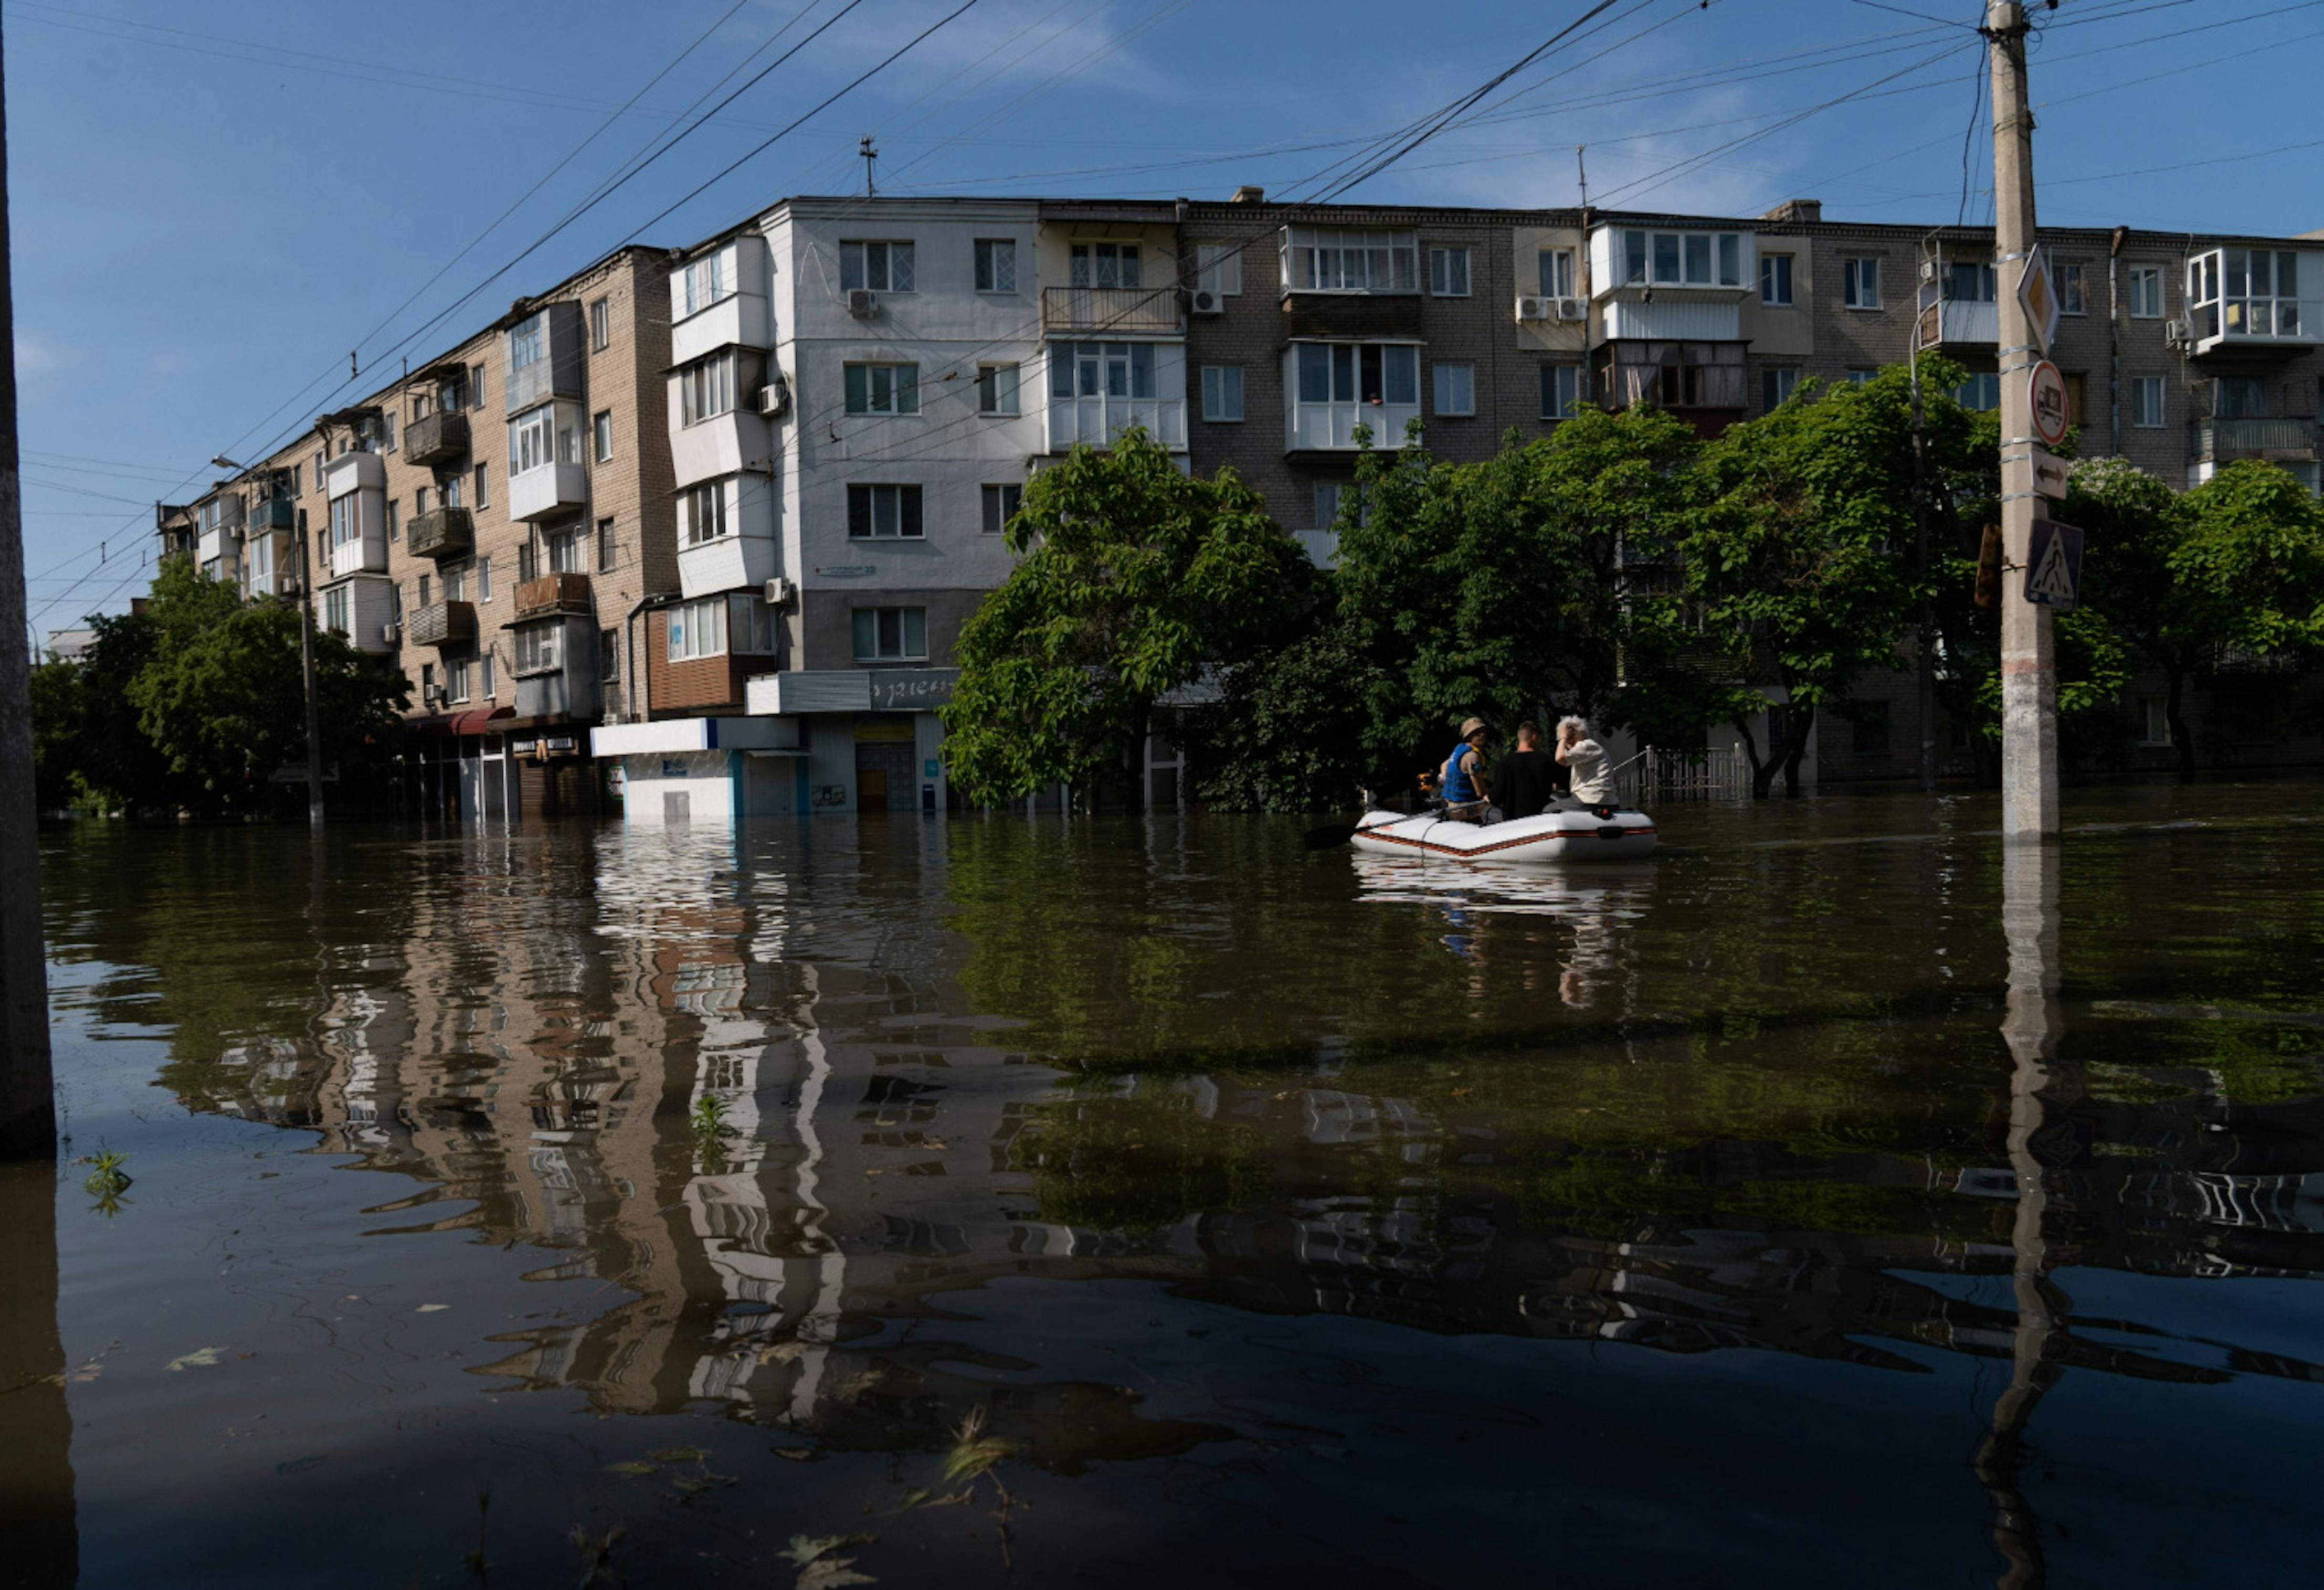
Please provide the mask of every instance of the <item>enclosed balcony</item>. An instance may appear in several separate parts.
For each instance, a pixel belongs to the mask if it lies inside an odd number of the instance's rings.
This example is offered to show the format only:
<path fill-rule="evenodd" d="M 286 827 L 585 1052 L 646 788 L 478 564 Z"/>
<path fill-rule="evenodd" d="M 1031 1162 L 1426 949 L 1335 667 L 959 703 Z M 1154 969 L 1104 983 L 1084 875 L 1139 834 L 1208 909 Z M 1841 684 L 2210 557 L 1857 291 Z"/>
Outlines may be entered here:
<path fill-rule="evenodd" d="M 1182 335 L 1184 328 L 1176 288 L 1071 287 L 1046 287 L 1042 299 L 1042 320 L 1046 334 L 1121 335 Z"/>
<path fill-rule="evenodd" d="M 252 534 L 294 529 L 296 522 L 296 506 L 290 500 L 279 498 L 264 498 L 254 501 L 250 507 L 247 526 Z"/>
<path fill-rule="evenodd" d="M 521 582 L 515 589 L 515 613 L 519 620 L 560 614 L 588 614 L 595 611 L 590 575 L 580 573 L 556 573 Z"/>
<path fill-rule="evenodd" d="M 2278 415 L 2274 417 L 2198 417 L 2191 425 L 2190 447 L 2195 463 L 2223 464 L 2249 458 L 2283 464 L 2313 464 L 2319 459 L 2318 423 L 2314 418 Z"/>
<path fill-rule="evenodd" d="M 1051 452 L 1065 452 L 1079 443 L 1103 448 L 1130 427 L 1143 427 L 1158 444 L 1175 451 L 1185 448 L 1185 345 L 1176 343 L 1056 341 L 1048 345 L 1047 446 Z"/>
<path fill-rule="evenodd" d="M 473 552 L 475 544 L 472 512 L 463 507 L 438 508 L 413 517 L 407 528 L 407 547 L 412 556 L 441 559 L 466 556 Z"/>
<path fill-rule="evenodd" d="M 2324 304 L 2312 295 L 2324 284 L 2324 254 L 2297 250 L 2222 248 L 2196 257 L 2188 262 L 2187 299 L 2192 352 L 2199 355 L 2218 352 L 2301 354 L 2324 341 Z"/>
<path fill-rule="evenodd" d="M 475 605 L 466 601 L 450 601 L 433 603 L 418 609 L 410 620 L 408 639 L 411 645 L 442 647 L 474 643 L 477 630 Z"/>
<path fill-rule="evenodd" d="M 1356 430 L 1367 429 L 1374 446 L 1390 449 L 1403 446 L 1407 425 L 1420 415 L 1418 346 L 1408 344 L 1299 343 L 1286 353 L 1286 451 L 1344 451 L 1357 448 Z"/>
<path fill-rule="evenodd" d="M 1995 347 L 1998 341 L 1998 306 L 1994 302 L 1966 299 L 1948 299 L 1924 305 L 1921 310 L 1918 335 L 1919 346 L 1925 351 L 1943 346 Z"/>
<path fill-rule="evenodd" d="M 465 457 L 470 452 L 470 427 L 468 416 L 463 412 L 439 410 L 410 421 L 404 430 L 403 442 L 407 463 L 426 466 L 453 462 Z"/>

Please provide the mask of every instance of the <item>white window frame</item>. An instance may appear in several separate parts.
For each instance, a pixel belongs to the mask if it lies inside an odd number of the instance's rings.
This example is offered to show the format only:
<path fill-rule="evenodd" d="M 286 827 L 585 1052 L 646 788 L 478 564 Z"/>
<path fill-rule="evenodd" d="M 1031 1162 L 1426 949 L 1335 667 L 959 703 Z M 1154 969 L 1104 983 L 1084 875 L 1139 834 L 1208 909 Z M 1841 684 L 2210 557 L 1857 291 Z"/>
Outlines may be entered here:
<path fill-rule="evenodd" d="M 1016 240 L 1012 238 L 980 238 L 973 241 L 975 292 L 993 296 L 1014 296 L 1016 292 Z"/>
<path fill-rule="evenodd" d="M 470 690 L 471 664 L 466 658 L 451 658 L 444 662 L 446 699 L 453 703 L 466 703 L 471 700 Z"/>
<path fill-rule="evenodd" d="M 512 418 L 509 422 L 508 472 L 512 478 L 555 463 L 555 404 L 546 402 Z M 453 506 L 452 494 L 459 477 L 456 474 L 446 479 L 446 506 Z"/>
<path fill-rule="evenodd" d="M 324 593 L 324 626 L 327 630 L 345 636 L 351 632 L 349 587 L 339 585 L 327 588 Z"/>
<path fill-rule="evenodd" d="M 358 494 L 351 492 L 330 500 L 330 545 L 335 550 L 361 539 L 361 520 Z"/>
<path fill-rule="evenodd" d="M 508 366 L 512 373 L 542 360 L 548 354 L 545 312 L 537 312 L 510 327 L 508 335 Z"/>
<path fill-rule="evenodd" d="M 839 244 L 842 290 L 866 289 L 880 293 L 902 294 L 916 291 L 915 244 L 911 240 L 890 239 L 842 240 Z"/>
<path fill-rule="evenodd" d="M 1465 298 L 1472 296 L 1471 250 L 1466 245 L 1437 245 L 1429 248 L 1430 295 L 1439 297 Z"/>
<path fill-rule="evenodd" d="M 688 427 L 735 411 L 737 376 L 735 350 L 728 348 L 687 364 L 677 373 L 681 400 L 681 427 Z"/>
<path fill-rule="evenodd" d="M 1142 250 L 1137 242 L 1100 241 L 1069 244 L 1069 286 L 1083 289 L 1142 289 Z"/>
<path fill-rule="evenodd" d="M 726 499 L 726 478 L 722 478 L 681 489 L 678 494 L 680 528 L 687 547 L 703 546 L 722 539 L 731 532 Z"/>
<path fill-rule="evenodd" d="M 1575 297 L 1576 270 L 1575 250 L 1568 248 L 1545 248 L 1537 251 L 1536 266 L 1538 290 L 1542 297 Z"/>
<path fill-rule="evenodd" d="M 1409 230 L 1292 226 L 1284 229 L 1282 277 L 1286 291 L 1353 295 L 1417 294 L 1422 291 L 1417 233 Z"/>
<path fill-rule="evenodd" d="M 1244 368 L 1239 364 L 1213 364 L 1201 367 L 1202 418 L 1208 423 L 1242 423 L 1245 418 L 1244 398 Z"/>
<path fill-rule="evenodd" d="M 1546 363 L 1542 366 L 1542 418 L 1547 422 L 1572 418 L 1587 398 L 1582 366 L 1568 363 Z"/>
<path fill-rule="evenodd" d="M 1969 372 L 1961 386 L 1956 389 L 1954 394 L 1957 402 L 1965 409 L 1978 412 L 1997 411 L 2000 406 L 2000 377 L 1996 372 Z"/>
<path fill-rule="evenodd" d="M 1005 532 L 1007 521 L 1021 510 L 1023 488 L 1020 483 L 997 483 L 982 484 L 980 491 L 981 525 L 982 534 L 998 536 Z"/>
<path fill-rule="evenodd" d="M 1862 310 L 1876 310 L 1883 308 L 1878 256 L 1857 256 L 1842 260 L 1843 308 Z"/>
<path fill-rule="evenodd" d="M 920 412 L 918 367 L 917 363 L 852 361 L 843 364 L 843 403 L 844 413 L 853 416 L 892 417 L 916 415 Z"/>
<path fill-rule="evenodd" d="M 610 346 L 610 301 L 608 298 L 601 297 L 591 301 L 588 307 L 588 314 L 592 352 L 605 352 Z"/>
<path fill-rule="evenodd" d="M 1624 283 L 1665 287 L 1732 289 L 1744 287 L 1740 262 L 1742 234 L 1731 231 L 1705 232 L 1633 228 L 1623 230 L 1618 240 L 1622 255 L 1618 271 Z M 1699 244 L 1703 270 L 1699 279 L 1693 272 Z M 1667 275 L 1663 268 L 1665 256 L 1671 264 Z"/>
<path fill-rule="evenodd" d="M 1769 412 L 1778 408 L 1796 391 L 1801 374 L 1799 368 L 1784 366 L 1770 366 L 1761 368 L 1763 408 Z"/>
<path fill-rule="evenodd" d="M 2061 263 L 2056 268 L 2056 282 L 2061 315 L 2081 317 L 2088 314 L 2087 276 L 2084 265 L 2078 262 Z"/>
<path fill-rule="evenodd" d="M 1012 362 L 979 364 L 977 372 L 976 388 L 979 416 L 985 417 L 1016 417 L 1020 415 L 1020 366 Z"/>
<path fill-rule="evenodd" d="M 1242 291 L 1242 244 L 1204 244 L 1196 246 L 1196 286 L 1198 290 L 1212 291 L 1222 296 L 1240 296 Z"/>
<path fill-rule="evenodd" d="M 512 672 L 518 677 L 558 672 L 562 666 L 562 641 L 565 627 L 561 620 L 518 627 L 512 634 Z"/>
<path fill-rule="evenodd" d="M 724 593 L 682 602 L 669 608 L 665 620 L 665 660 L 671 663 L 723 656 L 727 652 L 726 620 L 729 608 Z"/>
<path fill-rule="evenodd" d="M 2163 319 L 2167 308 L 2163 285 L 2164 271 L 2162 265 L 2135 265 L 2129 266 L 2129 316 L 2135 319 Z M 2151 301 L 2152 308 L 2141 308 L 2142 301 Z"/>
<path fill-rule="evenodd" d="M 2165 429 L 2167 423 L 2167 380 L 2162 375 L 2136 375 L 2131 378 L 2132 423 L 2134 429 Z"/>
<path fill-rule="evenodd" d="M 594 461 L 600 464 L 611 461 L 613 455 L 613 433 L 612 410 L 598 410 L 592 418 L 592 449 Z"/>
<path fill-rule="evenodd" d="M 1431 368 L 1431 413 L 1442 417 L 1473 417 L 1476 413 L 1474 364 L 1464 362 L 1432 363 Z"/>
<path fill-rule="evenodd" d="M 1786 253 L 1762 253 L 1759 256 L 1759 284 L 1760 300 L 1763 308 L 1795 308 L 1795 256 Z"/>
<path fill-rule="evenodd" d="M 725 266 L 725 251 L 722 247 L 687 263 L 681 273 L 681 298 L 680 318 L 689 317 L 734 296 L 740 285 L 729 280 Z"/>
<path fill-rule="evenodd" d="M 851 616 L 851 645 L 856 662 L 926 661 L 927 657 L 925 607 L 856 607 Z M 886 649 L 889 643 L 884 631 L 893 627 L 896 649 Z M 865 649 L 866 618 L 870 619 L 871 648 Z"/>

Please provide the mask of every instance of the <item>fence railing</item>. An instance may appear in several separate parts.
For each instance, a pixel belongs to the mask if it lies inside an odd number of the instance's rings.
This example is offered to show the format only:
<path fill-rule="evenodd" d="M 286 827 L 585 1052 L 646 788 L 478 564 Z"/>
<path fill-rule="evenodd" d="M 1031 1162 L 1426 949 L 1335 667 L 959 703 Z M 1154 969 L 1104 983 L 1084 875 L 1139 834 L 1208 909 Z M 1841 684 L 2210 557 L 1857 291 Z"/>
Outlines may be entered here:
<path fill-rule="evenodd" d="M 1750 767 L 1739 746 L 1696 750 L 1647 749 L 1617 776 L 1618 793 L 1625 804 L 1641 806 L 1685 801 L 1742 800 L 1750 795 Z"/>

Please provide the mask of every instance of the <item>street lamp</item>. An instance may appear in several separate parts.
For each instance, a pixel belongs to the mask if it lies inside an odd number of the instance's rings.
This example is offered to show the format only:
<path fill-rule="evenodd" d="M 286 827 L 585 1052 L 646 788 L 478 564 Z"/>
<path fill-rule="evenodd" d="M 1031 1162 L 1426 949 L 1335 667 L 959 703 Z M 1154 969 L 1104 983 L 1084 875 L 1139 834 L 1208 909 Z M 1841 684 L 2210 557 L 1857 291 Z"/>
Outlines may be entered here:
<path fill-rule="evenodd" d="M 296 512 L 294 534 L 298 547 L 298 581 L 300 603 L 300 647 L 306 735 L 306 778 L 310 829 L 319 832 L 324 824 L 318 704 L 314 660 L 314 624 L 307 528 L 304 510 Z M 212 458 L 212 465 L 244 475 L 257 473 L 250 467 L 219 455 Z"/>

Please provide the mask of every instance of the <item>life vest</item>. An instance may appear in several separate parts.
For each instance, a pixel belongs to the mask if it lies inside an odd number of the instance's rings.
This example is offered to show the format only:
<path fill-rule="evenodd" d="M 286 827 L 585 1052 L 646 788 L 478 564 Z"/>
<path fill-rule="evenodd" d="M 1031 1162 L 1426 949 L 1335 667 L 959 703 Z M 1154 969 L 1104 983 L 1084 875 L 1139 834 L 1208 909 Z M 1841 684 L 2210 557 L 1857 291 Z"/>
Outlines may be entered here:
<path fill-rule="evenodd" d="M 1444 764 L 1441 783 L 1441 794 L 1447 804 L 1455 805 L 1471 803 L 1480 798 L 1467 771 L 1461 766 L 1462 755 L 1473 749 L 1464 740 L 1457 744 Z"/>

